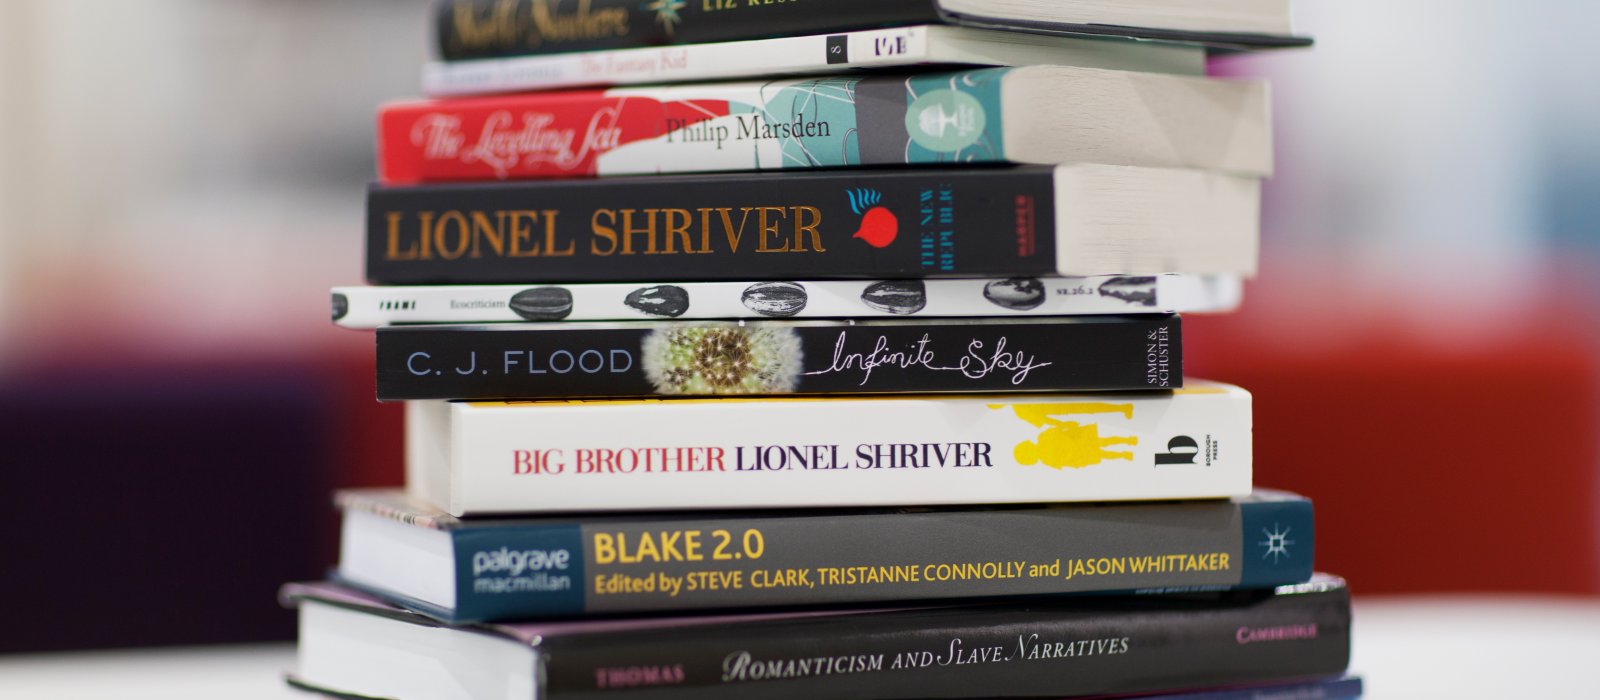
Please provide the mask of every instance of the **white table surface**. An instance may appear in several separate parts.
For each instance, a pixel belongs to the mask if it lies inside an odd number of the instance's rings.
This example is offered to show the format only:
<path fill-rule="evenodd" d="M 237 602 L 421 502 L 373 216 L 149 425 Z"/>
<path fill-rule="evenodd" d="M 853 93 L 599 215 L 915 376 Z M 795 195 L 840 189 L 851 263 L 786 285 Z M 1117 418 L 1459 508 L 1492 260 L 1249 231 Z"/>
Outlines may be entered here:
<path fill-rule="evenodd" d="M 1370 597 L 1357 600 L 1353 669 L 1365 677 L 1369 698 L 1600 698 L 1600 599 L 1453 596 L 1449 597 Z M 283 686 L 280 673 L 294 664 L 291 644 L 266 645 L 0 656 L 0 698 L 7 700 L 306 700 L 307 696 Z"/>

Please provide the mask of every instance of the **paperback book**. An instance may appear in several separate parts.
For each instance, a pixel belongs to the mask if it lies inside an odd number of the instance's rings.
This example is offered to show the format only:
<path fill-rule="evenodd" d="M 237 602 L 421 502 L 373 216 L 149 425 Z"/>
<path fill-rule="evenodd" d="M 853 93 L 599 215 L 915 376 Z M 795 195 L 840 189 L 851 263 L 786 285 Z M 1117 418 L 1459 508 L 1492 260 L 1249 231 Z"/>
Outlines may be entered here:
<path fill-rule="evenodd" d="M 1215 313 L 1236 309 L 1242 297 L 1243 279 L 1232 275 L 1205 276 L 1168 274 L 1151 276 L 1044 277 L 1040 278 L 847 281 L 700 282 L 611 284 L 336 287 L 332 290 L 332 319 L 338 326 L 354 329 L 371 329 L 391 325 L 561 321 L 611 321 L 664 319 L 865 318 L 1101 315 L 1186 312 Z"/>
<path fill-rule="evenodd" d="M 367 199 L 367 276 L 374 284 L 506 284 L 594 282 L 1010 277 L 1180 273 L 1253 275 L 1258 257 L 1259 179 L 1198 171 L 1101 165 L 820 171 L 533 181 L 372 188 Z"/>
<path fill-rule="evenodd" d="M 457 61 L 437 61 L 423 65 L 423 92 L 433 98 L 597 86 L 678 83 L 851 72 L 867 69 L 903 69 L 957 65 L 994 66 L 1060 65 L 1202 76 L 1205 72 L 1205 52 L 1197 47 L 1053 36 L 941 26 L 916 26 L 842 33 L 688 45 Z"/>
<path fill-rule="evenodd" d="M 413 495 L 456 516 L 602 511 L 961 505 L 1217 498 L 1244 496 L 1251 491 L 1251 401 L 1248 392 L 1228 385 L 1189 381 L 1186 388 L 1168 392 L 959 396 L 796 398 L 619 401 L 475 402 L 418 401 L 407 404 L 407 486 Z"/>
<path fill-rule="evenodd" d="M 385 106 L 378 116 L 379 179 L 386 184 L 603 175 L 762 170 L 874 165 L 978 163 L 1086 163 L 1203 169 L 1256 177 L 1270 175 L 1272 154 L 1265 83 L 1059 66 L 1031 66 L 903 75 L 863 75 L 541 93 L 396 103 Z"/>
<path fill-rule="evenodd" d="M 1350 599 L 1342 580 L 1320 575 L 1307 583 L 1264 590 L 1184 595 L 1075 597 L 954 606 L 452 626 L 331 584 L 290 585 L 280 595 L 300 613 L 299 660 L 291 684 L 329 695 L 410 699 L 449 697 L 575 700 L 623 695 L 639 699 L 868 697 L 875 698 L 990 697 L 1001 689 L 1008 697 L 1046 697 L 1163 692 L 1215 686 L 1293 681 L 1338 675 L 1349 665 Z"/>
<path fill-rule="evenodd" d="M 1234 500 L 1101 505 L 794 511 L 759 513 L 460 520 L 392 490 L 342 492 L 337 499 L 344 512 L 338 580 L 450 622 L 529 619 L 592 614 L 905 602 L 1058 594 L 1270 587 L 1305 582 L 1311 578 L 1315 533 L 1311 502 L 1295 495 L 1262 491 Z M 431 552 L 425 560 L 408 553 Z"/>
<path fill-rule="evenodd" d="M 1166 389 L 1182 386 L 1181 318 L 1169 314 L 998 319 L 690 321 L 609 323 L 497 324 L 386 327 L 376 330 L 377 397 L 381 400 L 761 395 L 894 394 L 934 392 L 1059 391 Z"/>
<path fill-rule="evenodd" d="M 942 23 L 1030 31 L 1185 41 L 1239 48 L 1304 45 L 1308 40 L 1292 37 L 1287 0 L 1124 0 L 1114 3 L 1073 0 L 871 0 L 808 0 L 804 2 L 750 2 L 742 0 L 704 0 L 639 4 L 636 0 L 450 0 L 439 3 L 435 21 L 437 50 L 444 59 L 455 60 L 509 55 L 587 51 L 667 44 L 722 42 L 760 37 L 826 33 L 896 25 Z"/>

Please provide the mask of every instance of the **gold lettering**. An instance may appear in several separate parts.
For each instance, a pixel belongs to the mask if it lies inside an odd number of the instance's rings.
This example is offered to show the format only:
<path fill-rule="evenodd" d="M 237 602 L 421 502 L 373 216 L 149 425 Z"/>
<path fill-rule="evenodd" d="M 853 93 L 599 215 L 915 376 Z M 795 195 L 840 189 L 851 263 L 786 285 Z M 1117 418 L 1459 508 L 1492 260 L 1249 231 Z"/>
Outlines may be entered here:
<path fill-rule="evenodd" d="M 531 46 L 536 46 L 542 41 L 557 43 L 628 35 L 629 29 L 629 14 L 626 8 L 604 8 L 596 11 L 591 8 L 591 0 L 581 0 L 570 15 L 559 15 L 553 7 L 560 0 L 534 0 L 531 18 L 536 31 L 530 33 L 529 42 Z"/>
<path fill-rule="evenodd" d="M 773 248 L 768 245 L 768 235 L 778 235 L 778 229 L 786 209 L 779 207 L 759 207 L 758 212 L 758 241 L 757 252 L 789 252 L 789 242 L 785 241 L 782 248 Z M 769 212 L 776 212 L 774 219 L 769 219 Z"/>
<path fill-rule="evenodd" d="M 450 210 L 441 215 L 434 230 L 435 244 L 442 259 L 449 260 L 456 260 L 466 253 L 471 246 L 472 232 L 466 217 L 460 212 L 455 210 Z M 448 231 L 448 225 L 451 220 L 457 222 L 456 229 L 459 234 L 459 244 L 452 249 L 447 247 L 446 238 Z"/>
<path fill-rule="evenodd" d="M 646 247 L 645 254 L 657 254 L 656 244 L 657 224 L 656 214 L 661 210 L 651 209 L 643 210 L 648 222 L 647 226 L 640 228 L 634 226 L 633 219 L 637 210 L 625 208 L 622 212 L 623 221 L 622 226 L 622 255 L 634 255 L 632 243 L 635 234 L 646 234 Z"/>
<path fill-rule="evenodd" d="M 488 241 L 490 246 L 495 252 L 496 257 L 504 257 L 504 239 L 500 228 L 489 220 L 487 214 L 481 211 L 472 211 L 471 216 L 472 223 L 471 230 L 471 258 L 481 258 L 479 247 L 480 238 Z M 504 212 L 497 212 L 496 223 L 504 225 Z"/>
<path fill-rule="evenodd" d="M 394 261 L 403 260 L 415 260 L 418 256 L 417 246 L 413 244 L 404 251 L 400 251 L 398 244 L 400 223 L 403 217 L 403 212 L 386 212 L 387 236 L 386 260 Z"/>
<path fill-rule="evenodd" d="M 500 213 L 508 222 L 509 253 L 507 257 L 535 257 L 539 255 L 539 250 L 537 246 L 525 253 L 522 244 L 532 236 L 532 224 L 536 218 L 535 212 L 524 210 L 514 210 Z M 522 225 L 523 219 L 527 219 L 528 225 Z"/>
<path fill-rule="evenodd" d="M 664 236 L 665 240 L 665 254 L 675 254 L 674 237 L 682 241 L 684 252 L 690 254 L 695 253 L 689 234 L 689 228 L 692 222 L 692 216 L 687 210 L 674 208 L 663 210 L 666 219 Z"/>
<path fill-rule="evenodd" d="M 818 228 L 822 219 L 822 214 L 819 208 L 808 206 L 796 206 L 795 211 L 795 252 L 805 252 L 805 242 L 802 234 L 810 233 L 811 245 L 815 252 L 827 252 L 822 244 Z M 806 214 L 810 214 L 810 222 L 806 222 Z"/>
<path fill-rule="evenodd" d="M 419 235 L 421 246 L 418 260 L 432 260 L 433 234 L 432 236 L 434 212 L 430 211 L 419 212 Z"/>
<path fill-rule="evenodd" d="M 543 210 L 539 213 L 542 217 L 545 225 L 545 247 L 544 252 L 547 257 L 568 257 L 574 255 L 575 243 L 569 241 L 564 249 L 558 249 L 556 237 L 557 232 L 556 221 L 559 210 Z"/>
<path fill-rule="evenodd" d="M 597 238 L 591 240 L 591 254 L 598 256 L 610 256 L 616 252 L 618 245 L 617 234 L 613 227 L 616 221 L 616 210 L 600 209 L 595 211 L 591 219 L 592 234 Z M 599 238 L 605 239 L 610 242 L 610 247 L 603 251 L 599 247 Z M 608 219 L 610 226 L 603 226 L 600 222 L 603 216 Z"/>
<path fill-rule="evenodd" d="M 731 221 L 731 211 L 727 208 L 719 208 L 725 235 L 729 244 L 730 252 L 737 252 L 744 228 L 752 208 L 746 207 L 741 209 L 742 215 L 737 232 L 733 227 Z"/>

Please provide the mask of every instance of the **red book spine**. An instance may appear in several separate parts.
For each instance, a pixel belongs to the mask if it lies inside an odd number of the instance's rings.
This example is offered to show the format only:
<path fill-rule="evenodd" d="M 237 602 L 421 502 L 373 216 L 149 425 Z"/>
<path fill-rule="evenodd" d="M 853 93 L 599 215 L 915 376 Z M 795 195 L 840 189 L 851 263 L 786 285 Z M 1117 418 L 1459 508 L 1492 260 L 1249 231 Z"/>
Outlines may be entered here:
<path fill-rule="evenodd" d="M 394 103 L 379 109 L 377 132 L 378 178 L 383 184 L 398 185 L 434 182 L 594 176 L 598 173 L 598 156 L 627 144 L 662 137 L 670 131 L 730 113 L 726 100 L 662 101 L 638 94 L 612 95 L 602 89 L 447 100 Z"/>

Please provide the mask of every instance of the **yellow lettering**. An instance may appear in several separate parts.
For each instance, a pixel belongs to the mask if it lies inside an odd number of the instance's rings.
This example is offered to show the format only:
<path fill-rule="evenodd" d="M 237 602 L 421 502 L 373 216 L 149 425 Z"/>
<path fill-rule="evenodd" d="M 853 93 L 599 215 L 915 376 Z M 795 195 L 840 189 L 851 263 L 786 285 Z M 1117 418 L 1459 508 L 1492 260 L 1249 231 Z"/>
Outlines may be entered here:
<path fill-rule="evenodd" d="M 811 247 L 817 252 L 827 252 L 822 244 L 818 228 L 823 217 L 820 209 L 810 206 L 796 206 L 795 211 L 795 252 L 805 252 L 806 248 L 803 234 L 810 233 Z M 807 214 L 811 215 L 807 224 Z"/>
<path fill-rule="evenodd" d="M 785 210 L 778 207 L 759 207 L 758 212 L 758 252 L 789 252 L 789 244 L 786 240 L 781 248 L 771 248 L 768 243 L 768 235 L 778 235 L 778 228 Z M 769 220 L 769 212 L 776 212 L 776 218 Z"/>
<path fill-rule="evenodd" d="M 542 216 L 545 227 L 545 241 L 544 254 L 548 257 L 568 257 L 574 255 L 575 243 L 569 241 L 564 249 L 557 247 L 557 234 L 556 221 L 560 210 L 543 210 L 538 213 Z"/>
<path fill-rule="evenodd" d="M 450 210 L 441 215 L 434 229 L 435 246 L 438 250 L 440 258 L 447 260 L 454 260 L 459 258 L 467 252 L 471 243 L 471 231 L 466 217 L 458 211 Z M 452 248 L 448 246 L 446 239 L 450 221 L 455 221 L 458 234 L 458 244 Z"/>
<path fill-rule="evenodd" d="M 479 240 L 487 240 L 490 246 L 495 252 L 496 257 L 504 257 L 504 240 L 501 229 L 497 227 L 495 222 L 491 222 L 486 213 L 479 211 L 474 211 L 471 215 L 472 222 L 471 231 L 471 258 L 480 258 Z M 497 212 L 496 222 L 503 224 L 504 220 L 503 212 Z"/>
<path fill-rule="evenodd" d="M 616 252 L 618 244 L 616 231 L 612 228 L 615 224 L 616 218 L 616 210 L 600 209 L 595 212 L 591 220 L 592 233 L 596 238 L 591 240 L 591 254 L 598 256 L 610 256 Z M 602 238 L 609 242 L 610 246 L 603 251 L 599 246 L 599 242 Z M 607 219 L 610 225 L 604 227 L 600 222 L 603 217 Z"/>
<path fill-rule="evenodd" d="M 398 244 L 400 223 L 403 216 L 403 212 L 386 212 L 387 238 L 386 259 L 391 261 L 400 260 L 415 260 L 418 256 L 417 244 L 409 245 L 403 253 L 399 248 Z"/>
<path fill-rule="evenodd" d="M 596 563 L 602 565 L 614 563 L 616 559 L 616 552 L 615 543 L 611 535 L 606 533 L 595 533 L 593 547 L 595 553 Z"/>

